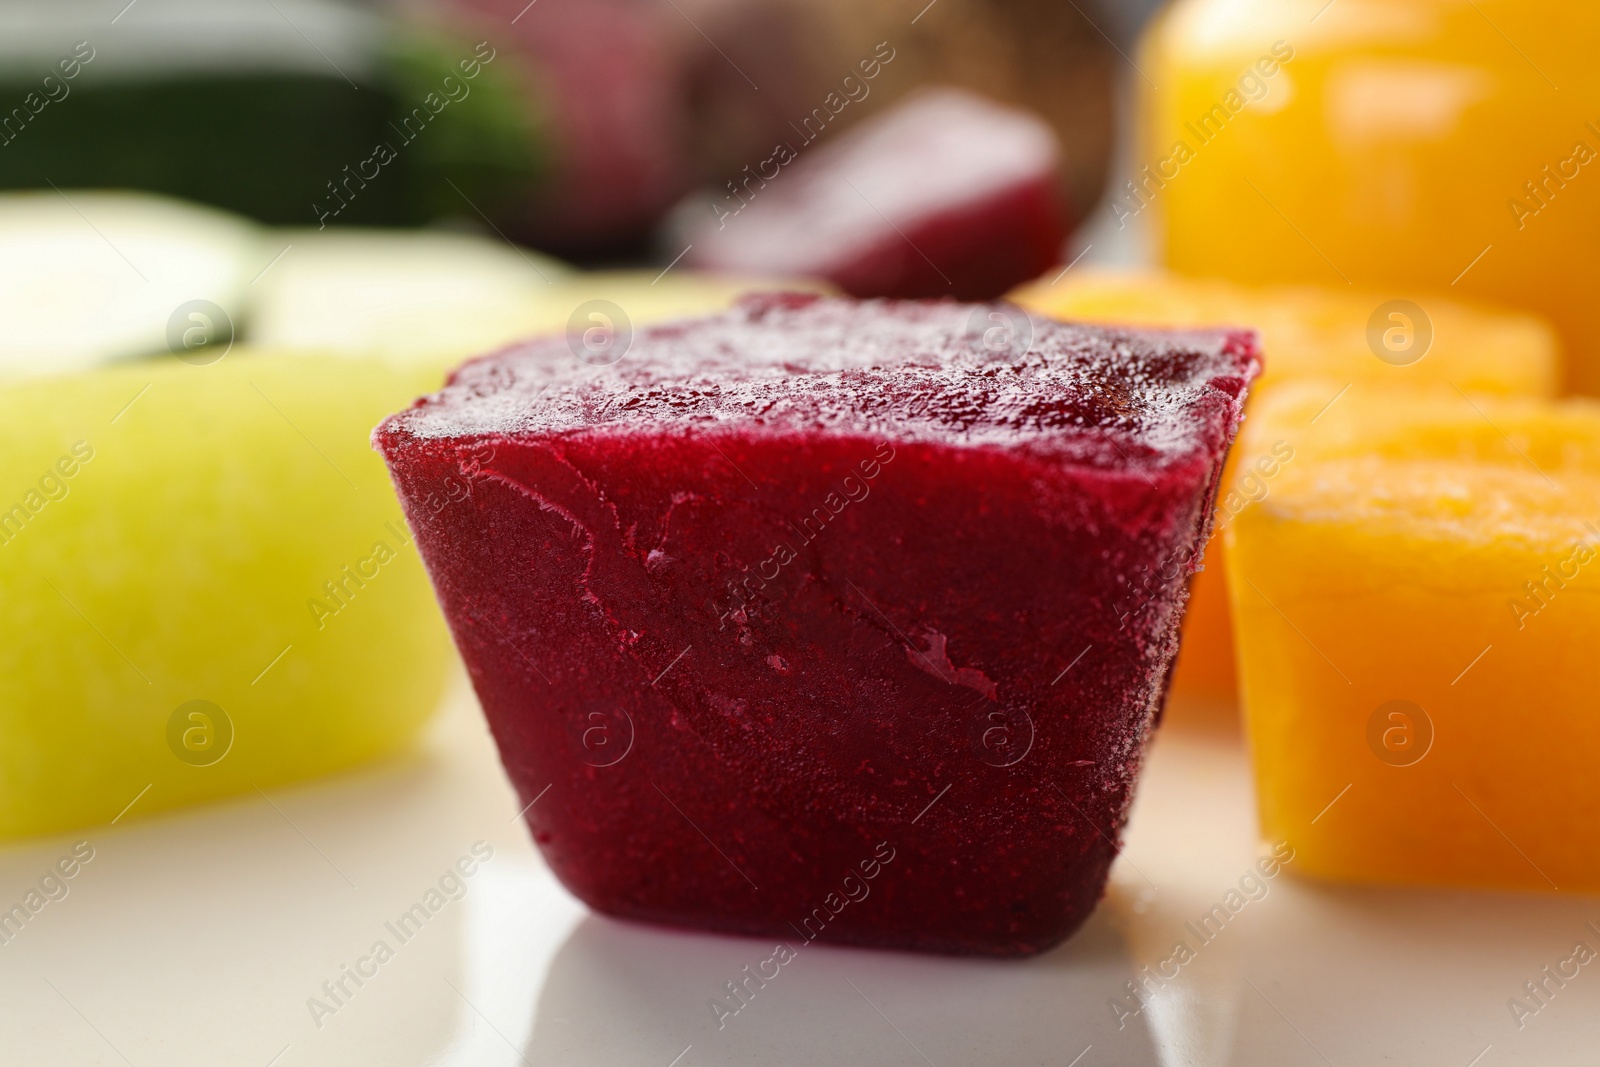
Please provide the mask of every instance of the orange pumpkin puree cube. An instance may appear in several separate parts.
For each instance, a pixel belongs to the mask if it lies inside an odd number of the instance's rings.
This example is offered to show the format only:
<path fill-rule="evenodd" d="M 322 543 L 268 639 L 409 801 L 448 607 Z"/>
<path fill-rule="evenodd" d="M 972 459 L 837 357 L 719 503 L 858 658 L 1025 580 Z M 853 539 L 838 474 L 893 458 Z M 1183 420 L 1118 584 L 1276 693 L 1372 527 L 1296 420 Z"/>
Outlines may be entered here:
<path fill-rule="evenodd" d="M 1474 396 L 1451 387 L 1391 393 L 1361 382 L 1333 400 L 1325 382 L 1283 385 L 1255 404 L 1242 443 L 1247 457 L 1288 441 L 1295 451 L 1264 497 L 1235 516 L 1224 533 L 1246 725 L 1254 759 L 1263 834 L 1294 843 L 1301 872 L 1339 880 L 1592 892 L 1600 890 L 1600 403 Z"/>

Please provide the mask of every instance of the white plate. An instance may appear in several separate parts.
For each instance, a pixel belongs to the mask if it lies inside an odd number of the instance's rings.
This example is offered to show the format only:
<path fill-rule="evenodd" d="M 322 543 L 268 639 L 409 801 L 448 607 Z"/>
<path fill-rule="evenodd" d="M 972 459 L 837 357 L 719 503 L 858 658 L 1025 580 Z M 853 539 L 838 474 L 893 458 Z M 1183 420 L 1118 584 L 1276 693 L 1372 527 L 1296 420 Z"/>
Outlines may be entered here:
<path fill-rule="evenodd" d="M 743 968 L 772 954 L 766 942 L 649 928 L 594 917 L 560 888 L 533 850 L 475 705 L 464 691 L 453 700 L 414 761 L 293 790 L 16 847 L 0 854 L 0 906 L 20 899 L 77 840 L 88 840 L 95 857 L 0 952 L 0 1061 L 9 1067 L 101 1064 L 137 1067 L 354 1065 L 689 1067 L 711 1064 L 1272 1065 L 1442 1064 L 1446 1067 L 1593 1064 L 1600 1060 L 1600 963 L 1585 966 L 1519 1027 L 1506 1003 L 1583 941 L 1600 950 L 1600 902 L 1591 897 L 1508 896 L 1326 887 L 1280 873 L 1204 945 L 1187 926 L 1227 899 L 1259 855 L 1245 759 L 1236 739 L 1170 727 L 1154 744 L 1129 834 L 1105 902 L 1069 944 L 1036 960 L 996 963 L 808 945 L 720 1029 L 708 1005 Z M 494 852 L 404 943 L 391 925 L 481 840 Z M 1130 981 L 1169 958 L 1181 938 L 1195 953 L 1135 1016 L 1111 1007 Z M 337 1002 L 323 990 L 383 940 L 394 952 L 360 987 L 347 977 Z"/>

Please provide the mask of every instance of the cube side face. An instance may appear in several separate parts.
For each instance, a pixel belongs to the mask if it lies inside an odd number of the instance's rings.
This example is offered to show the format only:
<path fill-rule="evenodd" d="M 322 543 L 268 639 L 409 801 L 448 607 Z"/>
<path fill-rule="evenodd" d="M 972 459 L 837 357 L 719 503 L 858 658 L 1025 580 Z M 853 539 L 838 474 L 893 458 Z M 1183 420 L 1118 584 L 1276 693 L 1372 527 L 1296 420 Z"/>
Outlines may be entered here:
<path fill-rule="evenodd" d="M 1212 541 L 1205 554 L 1205 568 L 1195 575 L 1191 586 L 1191 600 L 1185 615 L 1181 649 L 1173 670 L 1173 693 L 1202 712 L 1230 720 L 1237 719 L 1238 686 L 1233 622 L 1230 610 L 1225 556 L 1221 539 L 1228 525 L 1241 513 L 1269 498 L 1277 481 L 1296 460 L 1295 448 L 1285 436 L 1252 434 L 1228 455 L 1216 497 Z M 1329 386 L 1329 396 L 1337 391 Z"/>
<path fill-rule="evenodd" d="M 618 916 L 736 932 L 989 955 L 1031 955 L 1065 938 L 1084 920 L 1101 893 L 1175 645 L 1188 566 L 1199 547 L 1220 456 L 1172 467 L 1151 477 L 1062 466 L 1014 451 L 867 437 L 593 432 L 553 437 L 418 439 L 391 428 L 378 436 L 500 748 L 538 843 L 561 880 L 592 907 Z"/>
<path fill-rule="evenodd" d="M 0 730 L 0 840 L 106 824 L 140 794 L 126 819 L 339 771 L 404 750 L 436 709 L 454 658 L 398 507 L 383 491 L 384 470 L 366 444 L 368 426 L 382 411 L 430 382 L 427 374 L 368 361 L 248 353 L 239 347 L 217 364 L 143 363 L 12 385 L 0 400 L 0 457 L 9 476 L 0 497 Z"/>
<path fill-rule="evenodd" d="M 1202 713 L 1232 724 L 1238 719 L 1234 701 L 1238 690 L 1233 633 L 1221 544 L 1215 541 L 1207 548 L 1205 569 L 1194 577 L 1183 624 L 1180 651 L 1173 667 L 1172 688 L 1175 704 L 1186 700 L 1202 709 Z"/>
<path fill-rule="evenodd" d="M 1600 887 L 1600 794 L 1592 771 L 1600 757 L 1600 728 L 1594 722 L 1592 650 L 1600 628 L 1600 489 L 1590 465 L 1598 419 L 1580 405 L 1550 406 L 1540 418 L 1528 405 L 1478 403 L 1486 416 L 1456 397 L 1463 418 L 1452 432 L 1444 410 L 1421 396 L 1408 401 L 1370 403 L 1353 397 L 1312 431 L 1304 429 L 1315 403 L 1268 403 L 1241 448 L 1279 432 L 1303 446 L 1299 466 L 1267 499 L 1241 513 L 1226 530 L 1226 545 L 1246 718 L 1255 762 L 1263 833 L 1296 842 L 1298 870 L 1338 880 L 1591 892 Z M 1510 432 L 1560 486 L 1549 485 L 1493 429 Z M 1374 415 L 1370 456 L 1355 455 L 1359 426 Z M 1410 426 L 1412 459 L 1404 454 L 1402 428 Z M 1467 459 L 1438 460 L 1453 448 Z"/>

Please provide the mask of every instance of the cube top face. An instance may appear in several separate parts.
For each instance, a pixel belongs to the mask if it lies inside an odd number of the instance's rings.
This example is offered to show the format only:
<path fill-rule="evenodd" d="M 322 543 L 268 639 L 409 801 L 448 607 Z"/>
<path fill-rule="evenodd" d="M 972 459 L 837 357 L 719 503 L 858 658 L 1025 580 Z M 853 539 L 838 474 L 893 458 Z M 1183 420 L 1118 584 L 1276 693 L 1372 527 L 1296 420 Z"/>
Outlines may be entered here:
<path fill-rule="evenodd" d="M 1561 377 L 1561 350 L 1551 325 L 1536 316 L 1427 295 L 1400 302 L 1391 294 L 1300 286 L 1253 286 L 1219 280 L 1157 273 L 1078 270 L 1056 285 L 1034 284 L 1014 294 L 1019 303 L 1057 317 L 1092 322 L 1135 323 L 1154 327 L 1247 326 L 1259 330 L 1268 362 L 1262 385 L 1312 377 L 1403 386 L 1453 383 L 1466 391 L 1514 395 L 1554 396 Z M 1385 345 L 1416 345 L 1404 353 L 1389 353 Z M 1377 356 L 1383 350 L 1393 363 Z"/>
<path fill-rule="evenodd" d="M 1254 335 L 1244 331 L 1150 332 L 1103 329 L 1030 318 L 1014 306 L 830 299 L 808 294 L 751 295 L 725 315 L 654 327 L 637 333 L 620 363 L 594 368 L 573 357 L 564 337 L 532 342 L 468 364 L 454 375 L 445 390 L 388 421 L 379 434 L 410 438 L 727 433 L 769 438 L 798 434 L 934 442 L 955 447 L 1016 447 L 1034 456 L 1104 469 L 1157 470 L 1207 462 L 1229 437 L 1238 400 L 1259 366 Z"/>
<path fill-rule="evenodd" d="M 612 915 L 767 936 L 998 955 L 1039 953 L 1077 928 L 1099 899 L 1176 644 L 1187 579 L 1204 542 L 1213 492 L 1256 360 L 1251 334 L 1150 335 L 1036 323 L 1029 352 L 998 359 L 967 332 L 1016 308 L 768 297 L 716 317 L 640 331 L 625 359 L 609 369 L 581 366 L 563 341 L 536 343 L 467 365 L 444 391 L 386 422 L 376 433 L 513 783 L 530 806 L 527 818 L 552 869 L 582 900 Z"/>
<path fill-rule="evenodd" d="M 1060 162 L 1059 147 L 1051 127 L 1031 115 L 958 90 L 927 91 L 815 148 L 801 142 L 801 154 L 775 160 L 785 168 L 745 183 L 742 193 L 751 197 L 746 212 L 742 195 L 728 200 L 739 216 L 698 235 L 695 259 L 725 270 L 761 270 L 806 275 L 865 252 L 894 227 L 915 227 L 923 220 L 1004 196 L 1021 186 L 1043 183 L 1053 191 Z"/>
<path fill-rule="evenodd" d="M 1291 441 L 1296 454 L 1260 506 L 1278 520 L 1360 525 L 1368 539 L 1390 536 L 1478 544 L 1521 544 L 1531 550 L 1563 545 L 1584 534 L 1583 523 L 1600 517 L 1600 404 L 1579 400 L 1557 403 L 1466 395 L 1450 388 L 1389 393 L 1359 386 L 1329 407 L 1327 389 L 1305 383 L 1276 391 L 1259 402 L 1242 443 L 1246 449 L 1269 447 L 1275 440 Z"/>
<path fill-rule="evenodd" d="M 1321 461 L 1370 456 L 1397 461 L 1449 460 L 1480 467 L 1504 467 L 1537 474 L 1533 467 L 1600 476 L 1600 404 L 1585 399 L 1550 403 L 1537 400 L 1475 396 L 1446 387 L 1392 393 L 1359 386 L 1332 405 L 1322 385 L 1302 385 L 1278 391 L 1261 405 L 1261 424 L 1273 423 L 1272 433 L 1305 427 L 1303 447 Z"/>
<path fill-rule="evenodd" d="M 1593 768 L 1600 759 L 1600 729 L 1595 722 L 1593 652 L 1600 628 L 1594 561 L 1600 557 L 1600 404 L 1470 397 L 1450 389 L 1386 395 L 1358 386 L 1329 408 L 1327 390 L 1307 386 L 1275 389 L 1252 409 L 1243 449 L 1288 441 L 1294 452 L 1260 500 L 1238 515 L 1226 532 L 1240 668 L 1264 833 L 1296 842 L 1299 869 L 1335 879 L 1593 892 L 1600 888 L 1600 829 L 1592 815 L 1600 804 Z"/>

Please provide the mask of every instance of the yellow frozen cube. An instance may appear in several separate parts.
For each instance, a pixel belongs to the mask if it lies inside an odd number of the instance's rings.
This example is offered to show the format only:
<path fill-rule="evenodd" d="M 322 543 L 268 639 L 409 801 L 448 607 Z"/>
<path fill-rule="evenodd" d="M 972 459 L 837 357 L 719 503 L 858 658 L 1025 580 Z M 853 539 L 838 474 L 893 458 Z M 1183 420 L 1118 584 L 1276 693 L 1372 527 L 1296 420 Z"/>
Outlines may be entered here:
<path fill-rule="evenodd" d="M 265 245 L 278 257 L 253 287 L 245 336 L 252 344 L 280 352 L 305 351 L 356 356 L 404 357 L 443 369 L 534 334 L 570 332 L 578 345 L 614 338 L 624 344 L 635 326 L 724 309 L 743 291 L 785 288 L 817 289 L 816 283 L 718 275 L 682 270 L 585 272 L 499 239 L 430 231 L 342 229 L 269 231 Z"/>
<path fill-rule="evenodd" d="M 1179 271 L 1257 283 L 1296 282 L 1393 290 L 1448 290 L 1538 312 L 1556 324 L 1569 351 L 1568 388 L 1600 394 L 1600 305 L 1593 299 L 1592 262 L 1600 218 L 1600 67 L 1594 61 L 1600 5 L 1512 0 L 1176 0 L 1152 26 L 1138 55 L 1143 126 L 1133 164 L 1112 179 L 1106 211 L 1124 225 L 1151 223 L 1160 261 Z"/>
<path fill-rule="evenodd" d="M 197 800 L 248 792 L 358 764 L 405 748 L 438 702 L 454 654 L 382 463 L 369 446 L 370 429 L 385 415 L 438 384 L 437 373 L 347 357 L 248 353 L 241 345 L 225 355 L 206 349 L 0 388 L 0 694 L 0 840 L 133 818 Z"/>
<path fill-rule="evenodd" d="M 1255 763 L 1263 833 L 1295 843 L 1298 870 L 1334 879 L 1593 892 L 1600 889 L 1600 673 L 1595 660 L 1600 624 L 1600 404 L 1470 396 L 1448 387 L 1399 395 L 1359 384 L 1332 403 L 1324 384 L 1284 386 L 1259 400 L 1243 434 L 1247 455 L 1286 440 L 1296 451 L 1265 497 L 1235 518 L 1224 534 L 1247 725 Z"/>

